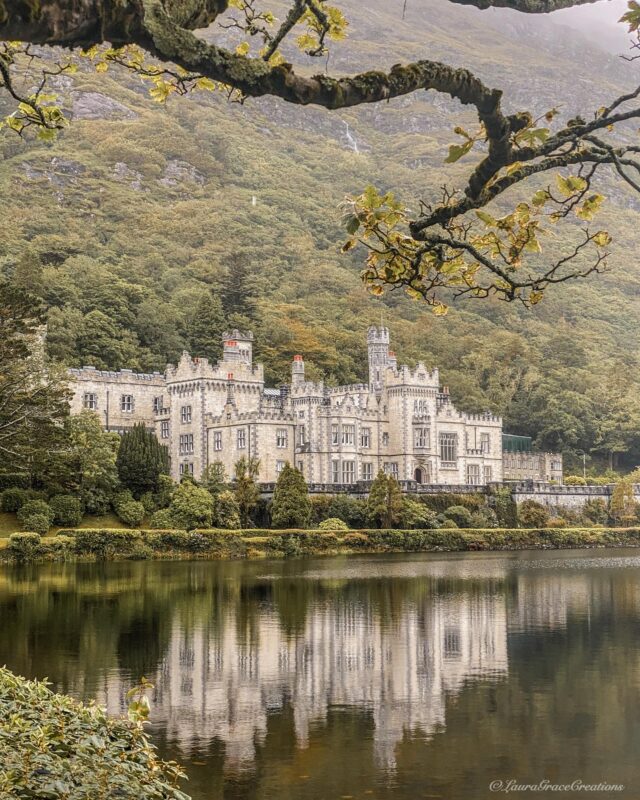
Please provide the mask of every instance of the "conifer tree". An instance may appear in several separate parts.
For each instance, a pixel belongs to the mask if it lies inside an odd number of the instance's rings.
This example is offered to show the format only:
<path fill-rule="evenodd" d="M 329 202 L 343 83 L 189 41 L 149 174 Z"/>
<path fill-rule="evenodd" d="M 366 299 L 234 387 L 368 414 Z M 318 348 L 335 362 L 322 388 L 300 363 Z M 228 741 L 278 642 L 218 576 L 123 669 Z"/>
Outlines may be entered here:
<path fill-rule="evenodd" d="M 219 297 L 210 293 L 203 294 L 189 321 L 187 332 L 189 347 L 193 355 L 206 358 L 214 363 L 220 358 L 222 349 L 222 335 L 226 326 L 222 303 Z"/>
<path fill-rule="evenodd" d="M 370 524 L 380 528 L 391 528 L 398 524 L 402 516 L 403 510 L 403 499 L 401 490 L 397 480 L 392 476 L 380 471 L 372 484 L 367 502 L 367 518 Z"/>
<path fill-rule="evenodd" d="M 202 480 L 203 485 L 214 497 L 227 489 L 227 480 L 226 471 L 224 465 L 221 461 L 215 461 L 206 468 Z"/>
<path fill-rule="evenodd" d="M 235 472 L 234 491 L 239 510 L 241 523 L 243 527 L 248 527 L 251 522 L 251 515 L 258 503 L 260 495 L 256 480 L 259 470 L 259 459 L 252 457 L 243 457 L 235 464 Z"/>
<path fill-rule="evenodd" d="M 42 288 L 42 277 L 43 267 L 38 253 L 32 247 L 27 247 L 22 253 L 15 267 L 12 284 L 17 287 L 32 294 L 40 296 Z"/>
<path fill-rule="evenodd" d="M 610 506 L 610 515 L 616 524 L 621 525 L 633 525 L 637 520 L 637 513 L 638 507 L 635 500 L 632 482 L 628 478 L 624 478 L 617 483 L 611 497 Z"/>
<path fill-rule="evenodd" d="M 213 524 L 215 527 L 229 529 L 236 529 L 240 528 L 240 519 L 239 506 L 234 493 L 228 490 L 224 490 L 214 495 L 214 501 Z"/>
<path fill-rule="evenodd" d="M 272 524 L 273 528 L 303 528 L 308 525 L 311 514 L 311 505 L 308 495 L 306 482 L 301 472 L 287 463 L 279 475 L 274 493 L 271 510 Z"/>
<path fill-rule="evenodd" d="M 124 486 L 130 490 L 137 499 L 147 492 L 158 492 L 160 476 L 168 474 L 169 470 L 168 453 L 166 447 L 160 444 L 154 433 L 146 428 L 143 423 L 139 423 L 123 435 L 121 440 L 117 458 L 117 467 L 120 480 Z"/>

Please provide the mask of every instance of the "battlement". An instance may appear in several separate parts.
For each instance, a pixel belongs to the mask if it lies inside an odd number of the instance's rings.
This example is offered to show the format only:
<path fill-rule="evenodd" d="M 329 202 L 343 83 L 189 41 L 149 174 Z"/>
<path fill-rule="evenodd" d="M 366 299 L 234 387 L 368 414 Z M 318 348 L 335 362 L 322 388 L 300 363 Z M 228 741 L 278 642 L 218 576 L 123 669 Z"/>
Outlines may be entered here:
<path fill-rule="evenodd" d="M 373 325 L 368 328 L 367 337 L 367 344 L 382 344 L 389 345 L 390 341 L 390 333 L 387 327 Z"/>
<path fill-rule="evenodd" d="M 502 424 L 502 418 L 493 414 L 487 411 L 476 414 L 465 414 L 461 415 L 468 421 L 473 422 L 489 422 L 497 424 Z"/>
<path fill-rule="evenodd" d="M 328 395 L 337 395 L 353 393 L 368 393 L 369 387 L 365 384 L 360 383 L 358 384 L 354 384 L 346 385 L 342 386 L 332 387 L 328 389 Z"/>
<path fill-rule="evenodd" d="M 388 387 L 401 385 L 406 386 L 423 386 L 435 389 L 439 389 L 439 372 L 437 368 L 430 371 L 421 361 L 412 369 L 406 365 L 402 365 L 398 367 L 387 366 L 386 384 Z"/>
<path fill-rule="evenodd" d="M 147 373 L 140 373 L 127 369 L 116 371 L 100 370 L 91 366 L 84 366 L 80 368 L 72 368 L 68 369 L 68 373 L 75 381 L 96 381 L 121 385 L 125 384 L 138 383 L 150 384 L 160 386 L 164 386 L 166 382 L 163 374 L 159 372 Z"/>
<path fill-rule="evenodd" d="M 205 358 L 192 357 L 188 352 L 184 351 L 180 360 L 177 365 L 168 365 L 166 371 L 166 379 L 168 383 L 184 382 L 194 380 L 202 379 L 227 382 L 232 365 L 234 378 L 238 386 L 244 381 L 252 383 L 263 383 L 263 366 L 259 364 L 253 364 L 244 360 L 221 361 L 213 365 Z"/>

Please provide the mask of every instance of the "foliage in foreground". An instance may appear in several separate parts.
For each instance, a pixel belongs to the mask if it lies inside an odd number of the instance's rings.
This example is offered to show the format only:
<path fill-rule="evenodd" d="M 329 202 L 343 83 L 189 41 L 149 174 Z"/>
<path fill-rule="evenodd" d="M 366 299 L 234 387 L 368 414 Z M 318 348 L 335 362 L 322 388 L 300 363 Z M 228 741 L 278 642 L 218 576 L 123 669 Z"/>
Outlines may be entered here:
<path fill-rule="evenodd" d="M 81 704 L 66 696 L 53 693 L 44 682 L 26 680 L 16 676 L 5 668 L 0 668 L 0 796 L 24 800 L 32 798 L 63 798 L 67 800 L 105 800 L 116 797 L 125 800 L 188 800 L 188 796 L 177 788 L 177 783 L 182 774 L 176 764 L 159 760 L 141 725 L 119 719 L 109 718 L 102 709 L 94 705 Z"/>

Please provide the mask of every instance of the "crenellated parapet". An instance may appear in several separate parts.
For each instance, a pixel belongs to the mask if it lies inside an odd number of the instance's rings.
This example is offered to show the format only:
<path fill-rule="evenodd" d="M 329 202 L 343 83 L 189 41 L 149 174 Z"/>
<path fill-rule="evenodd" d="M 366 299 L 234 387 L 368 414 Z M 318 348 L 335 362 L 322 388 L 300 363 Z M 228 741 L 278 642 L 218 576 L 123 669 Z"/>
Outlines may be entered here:
<path fill-rule="evenodd" d="M 68 373 L 73 380 L 80 381 L 93 381 L 118 385 L 123 385 L 137 383 L 148 385 L 155 385 L 161 387 L 165 385 L 165 378 L 163 374 L 159 372 L 146 373 L 134 372 L 133 370 L 125 369 L 117 371 L 100 370 L 91 366 L 84 366 L 80 368 L 72 368 L 68 369 Z"/>

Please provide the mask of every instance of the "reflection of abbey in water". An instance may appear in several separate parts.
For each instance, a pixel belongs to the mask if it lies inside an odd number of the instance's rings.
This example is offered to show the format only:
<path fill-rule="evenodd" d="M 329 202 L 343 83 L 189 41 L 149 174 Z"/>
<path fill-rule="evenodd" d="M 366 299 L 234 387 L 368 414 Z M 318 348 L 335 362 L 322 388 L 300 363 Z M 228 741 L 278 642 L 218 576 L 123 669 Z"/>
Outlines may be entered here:
<path fill-rule="evenodd" d="M 503 594 L 433 596 L 405 604 L 403 614 L 383 620 L 378 609 L 368 601 L 353 603 L 330 601 L 311 606 L 302 632 L 287 636 L 274 609 L 265 607 L 251 630 L 241 631 L 233 608 L 214 629 L 200 626 L 186 632 L 175 622 L 166 656 L 152 680 L 157 685 L 153 718 L 165 717 L 167 734 L 187 752 L 215 738 L 224 742 L 226 767 L 231 770 L 250 768 L 255 756 L 255 745 L 266 737 L 268 712 L 277 712 L 289 704 L 293 708 L 297 746 L 306 747 L 311 727 L 326 720 L 330 706 L 345 706 L 371 713 L 375 728 L 374 738 L 377 762 L 386 769 L 395 767 L 395 748 L 407 732 L 429 736 L 445 724 L 446 693 L 460 691 L 465 681 L 475 678 L 495 679 L 507 673 L 506 624 L 506 602 Z M 106 702 L 111 713 L 121 711 L 121 687 L 113 685 L 99 701 Z"/>

